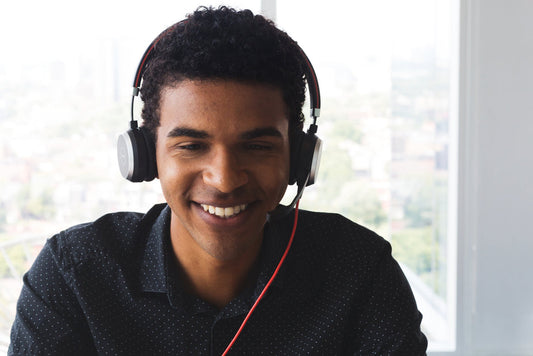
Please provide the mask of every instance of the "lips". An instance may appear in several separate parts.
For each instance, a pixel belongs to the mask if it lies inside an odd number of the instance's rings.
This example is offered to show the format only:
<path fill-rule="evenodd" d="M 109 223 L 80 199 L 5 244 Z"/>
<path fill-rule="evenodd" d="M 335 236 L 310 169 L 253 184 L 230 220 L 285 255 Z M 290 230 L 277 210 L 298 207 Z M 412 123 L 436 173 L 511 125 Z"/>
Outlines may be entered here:
<path fill-rule="evenodd" d="M 204 211 L 205 211 L 212 215 L 215 215 L 221 218 L 229 218 L 237 215 L 244 211 L 249 206 L 246 204 L 241 204 L 233 206 L 227 207 L 219 207 L 206 204 L 200 204 Z"/>

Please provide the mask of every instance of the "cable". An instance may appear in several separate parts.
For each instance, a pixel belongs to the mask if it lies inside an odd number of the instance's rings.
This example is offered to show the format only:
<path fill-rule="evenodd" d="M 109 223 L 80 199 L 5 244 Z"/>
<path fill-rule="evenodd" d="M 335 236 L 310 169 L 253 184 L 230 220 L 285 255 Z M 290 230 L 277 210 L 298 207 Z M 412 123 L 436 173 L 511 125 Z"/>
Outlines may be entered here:
<path fill-rule="evenodd" d="M 236 341 L 244 327 L 260 301 L 266 293 L 279 271 L 287 256 L 291 246 L 294 238 L 297 225 L 298 216 L 298 212 L 299 200 L 295 207 L 295 213 L 293 227 L 290 239 L 288 243 L 284 253 L 279 262 L 273 274 L 261 293 L 249 311 L 235 335 L 225 350 L 222 356 L 226 356 L 229 351 L 233 345 Z"/>

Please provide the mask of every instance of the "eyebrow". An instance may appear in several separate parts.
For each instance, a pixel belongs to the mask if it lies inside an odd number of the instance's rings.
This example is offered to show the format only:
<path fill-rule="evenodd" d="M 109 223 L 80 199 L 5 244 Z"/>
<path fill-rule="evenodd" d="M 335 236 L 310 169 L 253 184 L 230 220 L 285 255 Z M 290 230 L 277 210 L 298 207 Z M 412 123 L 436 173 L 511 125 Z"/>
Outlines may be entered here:
<path fill-rule="evenodd" d="M 276 137 L 282 138 L 283 136 L 279 130 L 273 127 L 266 127 L 262 128 L 258 128 L 250 130 L 245 132 L 240 135 L 240 138 L 244 140 L 249 140 L 265 136 Z"/>
<path fill-rule="evenodd" d="M 200 130 L 184 127 L 176 127 L 170 131 L 166 136 L 170 138 L 181 137 L 188 137 L 201 139 L 205 139 L 211 137 L 206 131 Z M 263 128 L 258 128 L 247 131 L 240 134 L 240 139 L 247 140 L 268 136 L 273 137 L 277 137 L 282 138 L 283 136 L 279 130 L 273 127 L 265 127 Z"/>
<path fill-rule="evenodd" d="M 192 128 L 182 127 L 176 127 L 167 134 L 167 137 L 171 138 L 178 137 L 187 137 L 203 139 L 210 137 L 210 136 L 206 131 L 193 129 Z"/>

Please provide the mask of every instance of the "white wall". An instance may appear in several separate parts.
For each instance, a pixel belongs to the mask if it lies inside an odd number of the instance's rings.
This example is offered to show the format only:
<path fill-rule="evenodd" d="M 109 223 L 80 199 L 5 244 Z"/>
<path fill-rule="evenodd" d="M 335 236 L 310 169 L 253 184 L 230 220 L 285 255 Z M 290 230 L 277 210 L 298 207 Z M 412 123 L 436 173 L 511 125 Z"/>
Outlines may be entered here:
<path fill-rule="evenodd" d="M 461 5 L 460 113 L 458 226 L 459 230 L 459 256 L 458 347 L 460 355 L 533 355 L 533 78 L 533 0 L 463 0 Z"/>

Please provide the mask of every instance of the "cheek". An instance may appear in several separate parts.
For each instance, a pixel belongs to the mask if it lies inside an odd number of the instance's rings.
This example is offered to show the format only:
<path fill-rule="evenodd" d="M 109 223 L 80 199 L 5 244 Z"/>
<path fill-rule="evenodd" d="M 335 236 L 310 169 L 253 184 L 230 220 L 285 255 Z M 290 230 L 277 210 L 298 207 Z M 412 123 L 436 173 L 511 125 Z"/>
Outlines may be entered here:
<path fill-rule="evenodd" d="M 270 167 L 270 169 L 261 176 L 263 186 L 268 187 L 267 189 L 272 199 L 272 203 L 274 207 L 280 202 L 284 195 L 288 185 L 289 175 L 289 165 L 287 161 L 284 161 Z"/>
<path fill-rule="evenodd" d="M 173 199 L 171 198 L 176 195 L 176 191 L 175 190 L 177 185 L 172 182 L 176 181 L 170 176 L 168 171 L 166 170 L 165 170 L 159 174 L 159 178 L 161 189 L 166 201 L 170 204 Z"/>
<path fill-rule="evenodd" d="M 158 176 L 163 194 L 167 202 L 178 196 L 183 195 L 183 191 L 191 184 L 186 182 L 188 182 L 190 174 L 188 173 L 187 168 L 180 165 L 174 160 L 168 157 L 162 157 L 158 156 L 157 159 Z"/>

